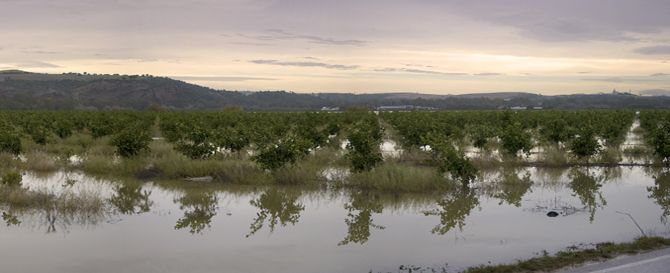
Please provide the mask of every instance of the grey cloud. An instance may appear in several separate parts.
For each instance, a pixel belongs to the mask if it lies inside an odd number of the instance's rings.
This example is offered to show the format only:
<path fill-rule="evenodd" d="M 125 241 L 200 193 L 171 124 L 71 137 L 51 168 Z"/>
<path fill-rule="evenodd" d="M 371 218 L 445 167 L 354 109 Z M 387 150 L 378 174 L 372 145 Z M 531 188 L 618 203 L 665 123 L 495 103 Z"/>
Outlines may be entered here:
<path fill-rule="evenodd" d="M 230 44 L 240 45 L 249 46 L 264 46 L 262 47 L 272 46 L 272 44 L 268 43 L 249 42 L 230 42 Z"/>
<path fill-rule="evenodd" d="M 636 53 L 646 55 L 670 55 L 670 46 L 651 46 L 647 47 L 644 47 L 636 49 L 635 50 Z"/>
<path fill-rule="evenodd" d="M 670 74 L 666 73 L 656 73 L 649 75 L 652 77 L 659 77 L 666 76 L 670 76 Z"/>
<path fill-rule="evenodd" d="M 347 40 L 343 40 L 326 37 L 322 37 L 313 35 L 298 34 L 287 31 L 280 29 L 270 29 L 266 31 L 267 35 L 251 35 L 240 33 L 238 35 L 245 38 L 263 41 L 277 41 L 286 40 L 284 41 L 298 40 L 305 41 L 311 43 L 318 44 L 331 45 L 354 46 L 362 46 L 366 44 L 366 41 L 349 39 Z"/>
<path fill-rule="evenodd" d="M 618 0 L 571 0 L 553 1 L 521 0 L 499 1 L 495 0 L 483 1 L 466 1 L 446 0 L 442 3 L 452 11 L 479 21 L 513 27 L 523 36 L 537 40 L 553 42 L 570 41 L 626 41 L 637 40 L 631 33 L 645 34 L 656 33 L 670 27 L 670 18 L 666 15 L 670 7 L 670 1 L 664 0 L 644 0 L 640 1 Z"/>
<path fill-rule="evenodd" d="M 43 54 L 48 55 L 59 54 L 63 52 L 54 51 L 36 50 L 23 50 L 22 53 L 35 54 Z"/>
<path fill-rule="evenodd" d="M 584 78 L 580 80 L 585 81 L 606 82 L 618 83 L 631 82 L 657 82 L 660 80 L 652 79 L 635 78 L 627 77 L 606 77 L 604 78 Z"/>
<path fill-rule="evenodd" d="M 308 67 L 320 67 L 329 69 L 346 70 L 352 70 L 360 67 L 356 65 L 354 65 L 331 64 L 319 62 L 294 62 L 288 61 L 268 60 L 260 59 L 258 60 L 251 60 L 250 63 L 261 64 L 274 65 L 285 66 Z"/>
<path fill-rule="evenodd" d="M 171 78 L 187 81 L 211 81 L 228 82 L 251 81 L 271 81 L 278 80 L 274 78 L 254 77 L 232 76 L 171 76 Z"/>
<path fill-rule="evenodd" d="M 420 74 L 438 75 L 451 76 L 460 76 L 469 75 L 465 73 L 449 72 L 444 72 L 432 70 L 417 69 L 401 68 L 377 68 L 379 69 L 374 69 L 374 71 L 379 72 L 402 72 Z"/>

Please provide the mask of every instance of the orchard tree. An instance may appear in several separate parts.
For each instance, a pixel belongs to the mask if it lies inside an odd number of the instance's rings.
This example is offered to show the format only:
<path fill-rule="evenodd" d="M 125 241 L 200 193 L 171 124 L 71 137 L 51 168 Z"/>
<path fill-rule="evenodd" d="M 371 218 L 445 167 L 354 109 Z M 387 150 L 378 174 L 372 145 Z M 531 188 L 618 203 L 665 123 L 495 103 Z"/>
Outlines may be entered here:
<path fill-rule="evenodd" d="M 111 144 L 115 146 L 118 154 L 123 157 L 132 157 L 137 155 L 141 152 L 149 149 L 149 145 L 152 140 L 147 129 L 142 128 L 138 125 L 132 125 L 112 137 Z"/>
<path fill-rule="evenodd" d="M 185 133 L 185 137 L 177 141 L 176 149 L 185 155 L 193 159 L 204 159 L 215 153 L 216 147 L 213 145 L 212 140 L 211 132 L 200 126 L 194 126 L 191 130 Z"/>
<path fill-rule="evenodd" d="M 0 128 L 0 152 L 4 152 L 9 153 L 16 155 L 20 154 L 22 149 L 21 145 L 21 141 L 19 135 L 13 130 L 9 128 L 5 127 L 6 128 Z"/>
<path fill-rule="evenodd" d="M 585 127 L 579 131 L 579 132 L 570 143 L 569 146 L 570 151 L 579 159 L 586 159 L 588 163 L 589 158 L 595 155 L 601 150 L 601 146 L 598 142 L 592 129 L 588 127 Z"/>
<path fill-rule="evenodd" d="M 220 130 L 215 133 L 215 141 L 219 147 L 222 147 L 238 153 L 243 149 L 250 144 L 249 138 L 244 131 L 238 128 L 228 127 Z"/>
<path fill-rule="evenodd" d="M 652 139 L 651 141 L 653 145 L 655 153 L 662 158 L 663 161 L 668 165 L 670 165 L 670 121 L 665 121 L 660 123 L 659 123 L 655 129 L 652 133 Z"/>
<path fill-rule="evenodd" d="M 431 133 L 426 139 L 426 142 L 430 144 L 433 161 L 438 167 L 440 173 L 449 173 L 452 178 L 460 182 L 465 186 L 476 179 L 478 172 L 475 166 L 471 162 L 461 151 L 457 151 L 456 148 L 444 138 Z"/>
<path fill-rule="evenodd" d="M 294 164 L 295 162 L 309 153 L 309 142 L 296 136 L 292 133 L 289 133 L 288 135 L 280 139 L 277 143 L 268 145 L 259 152 L 261 153 L 251 158 L 264 169 L 271 170 L 276 170 L 288 164 Z"/>
<path fill-rule="evenodd" d="M 380 146 L 382 142 L 382 129 L 375 117 L 370 117 L 355 123 L 350 129 L 348 137 L 349 142 L 346 147 L 348 151 L 347 157 L 350 161 L 352 171 L 356 172 L 369 171 L 384 160 L 380 150 Z"/>
<path fill-rule="evenodd" d="M 530 133 L 526 132 L 519 122 L 514 122 L 505 128 L 501 137 L 502 143 L 502 147 L 503 151 L 510 155 L 517 156 L 520 150 L 527 155 L 529 154 L 533 146 L 532 142 L 532 138 Z"/>

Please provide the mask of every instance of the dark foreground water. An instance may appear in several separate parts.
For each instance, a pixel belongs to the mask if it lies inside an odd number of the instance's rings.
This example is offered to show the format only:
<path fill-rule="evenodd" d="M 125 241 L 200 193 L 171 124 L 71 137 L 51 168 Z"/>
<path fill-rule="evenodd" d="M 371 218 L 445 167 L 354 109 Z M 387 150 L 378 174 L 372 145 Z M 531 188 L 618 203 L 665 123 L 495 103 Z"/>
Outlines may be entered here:
<path fill-rule="evenodd" d="M 168 182 L 143 184 L 98 180 L 74 173 L 57 173 L 45 176 L 29 174 L 24 175 L 24 186 L 35 190 L 96 196 L 105 200 L 105 212 L 83 215 L 71 212 L 39 210 L 13 211 L 4 203 L 0 209 L 6 215 L 0 223 L 0 272 L 87 272 L 397 272 L 402 264 L 458 271 L 470 266 L 487 263 L 504 263 L 534 256 L 544 250 L 553 252 L 584 243 L 608 241 L 628 241 L 640 236 L 641 232 L 626 213 L 631 215 L 647 235 L 670 236 L 670 230 L 664 222 L 670 208 L 670 175 L 665 171 L 634 168 L 549 169 L 526 168 L 485 173 L 484 179 L 471 189 L 445 194 L 413 194 L 389 195 L 346 190 L 321 190 L 283 187 L 259 188 Z M 548 212 L 557 212 L 557 217 L 547 217 Z"/>

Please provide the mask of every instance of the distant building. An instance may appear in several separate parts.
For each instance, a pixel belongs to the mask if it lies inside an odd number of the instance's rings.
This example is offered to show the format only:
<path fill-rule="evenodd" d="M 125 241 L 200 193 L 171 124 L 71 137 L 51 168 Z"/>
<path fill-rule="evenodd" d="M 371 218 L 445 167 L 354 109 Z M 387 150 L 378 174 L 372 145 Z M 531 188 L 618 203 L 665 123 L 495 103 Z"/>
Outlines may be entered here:
<path fill-rule="evenodd" d="M 540 106 L 535 106 L 537 107 L 533 107 L 533 110 L 541 110 L 544 108 Z"/>
<path fill-rule="evenodd" d="M 509 108 L 512 110 L 527 110 L 527 107 L 521 106 L 514 106 Z"/>
<path fill-rule="evenodd" d="M 340 108 L 338 107 L 323 107 L 322 106 L 321 111 L 326 111 L 331 112 L 340 111 Z"/>
<path fill-rule="evenodd" d="M 379 111 L 399 111 L 418 110 L 436 110 L 436 108 L 432 107 L 419 106 L 411 105 L 398 105 L 396 106 L 381 106 L 377 107 L 378 112 Z"/>

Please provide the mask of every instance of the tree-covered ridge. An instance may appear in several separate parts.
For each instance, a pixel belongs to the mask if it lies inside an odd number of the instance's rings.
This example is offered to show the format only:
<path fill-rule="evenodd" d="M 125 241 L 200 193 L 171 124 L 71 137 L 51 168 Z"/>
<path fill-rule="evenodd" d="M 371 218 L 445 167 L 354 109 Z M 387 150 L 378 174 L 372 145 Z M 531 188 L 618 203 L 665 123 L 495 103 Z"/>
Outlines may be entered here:
<path fill-rule="evenodd" d="M 141 110 L 153 107 L 159 107 L 167 109 L 208 109 L 212 110 L 236 107 L 252 110 L 319 110 L 325 107 L 333 109 L 344 109 L 354 107 L 389 109 L 507 109 L 515 107 L 554 109 L 578 109 L 593 108 L 604 109 L 627 108 L 670 108 L 670 97 L 656 96 L 637 96 L 625 93 L 593 94 L 583 94 L 556 96 L 547 96 L 519 92 L 455 95 L 432 95 L 413 93 L 385 93 L 373 94 L 327 93 L 302 94 L 283 91 L 267 91 L 259 92 L 216 90 L 164 77 L 156 77 L 148 75 L 107 75 L 68 73 L 62 74 L 39 74 L 20 71 L 4 71 L 0 76 L 0 109 L 31 109 L 35 110 L 92 109 L 101 110 L 130 109 Z"/>

